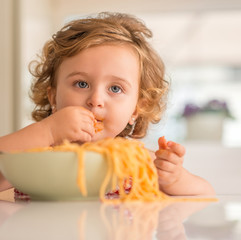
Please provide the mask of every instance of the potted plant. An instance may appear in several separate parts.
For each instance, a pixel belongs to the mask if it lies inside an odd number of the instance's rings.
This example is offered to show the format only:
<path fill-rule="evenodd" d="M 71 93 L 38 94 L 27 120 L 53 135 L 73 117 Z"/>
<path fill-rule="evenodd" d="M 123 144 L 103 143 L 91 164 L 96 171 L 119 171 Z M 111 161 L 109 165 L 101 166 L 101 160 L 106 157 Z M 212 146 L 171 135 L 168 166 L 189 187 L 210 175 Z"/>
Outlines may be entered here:
<path fill-rule="evenodd" d="M 182 116 L 186 119 L 187 127 L 187 133 L 186 140 L 216 140 L 220 141 L 222 139 L 223 125 L 225 118 L 233 118 L 230 112 L 226 102 L 214 99 L 214 100 L 209 101 L 205 104 L 203 106 L 199 106 L 191 103 L 186 104 L 183 111 Z"/>

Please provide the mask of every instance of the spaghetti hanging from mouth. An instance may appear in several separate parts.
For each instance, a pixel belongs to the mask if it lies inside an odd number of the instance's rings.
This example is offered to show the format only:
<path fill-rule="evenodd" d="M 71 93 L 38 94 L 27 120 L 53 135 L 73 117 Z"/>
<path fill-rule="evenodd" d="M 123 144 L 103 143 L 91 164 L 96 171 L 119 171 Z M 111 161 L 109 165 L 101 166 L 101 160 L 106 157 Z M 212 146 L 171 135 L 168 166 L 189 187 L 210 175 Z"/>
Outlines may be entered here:
<path fill-rule="evenodd" d="M 97 121 L 95 118 L 94 123 L 95 134 L 96 133 L 97 133 L 103 130 L 104 129 L 104 125 L 102 121 Z"/>

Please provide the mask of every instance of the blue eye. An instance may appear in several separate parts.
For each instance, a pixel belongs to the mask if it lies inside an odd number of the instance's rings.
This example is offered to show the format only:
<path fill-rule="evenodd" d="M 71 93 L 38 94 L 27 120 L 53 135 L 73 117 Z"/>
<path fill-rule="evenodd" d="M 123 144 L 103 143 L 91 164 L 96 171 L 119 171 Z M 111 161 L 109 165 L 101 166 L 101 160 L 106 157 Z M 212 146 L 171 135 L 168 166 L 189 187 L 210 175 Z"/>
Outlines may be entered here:
<path fill-rule="evenodd" d="M 83 81 L 79 81 L 78 83 L 77 81 L 77 86 L 80 88 L 87 88 L 88 87 L 88 83 L 87 83 Z"/>
<path fill-rule="evenodd" d="M 115 85 L 114 86 L 110 86 L 112 87 L 110 88 L 113 93 L 121 93 L 122 91 L 123 90 L 119 87 Z"/>

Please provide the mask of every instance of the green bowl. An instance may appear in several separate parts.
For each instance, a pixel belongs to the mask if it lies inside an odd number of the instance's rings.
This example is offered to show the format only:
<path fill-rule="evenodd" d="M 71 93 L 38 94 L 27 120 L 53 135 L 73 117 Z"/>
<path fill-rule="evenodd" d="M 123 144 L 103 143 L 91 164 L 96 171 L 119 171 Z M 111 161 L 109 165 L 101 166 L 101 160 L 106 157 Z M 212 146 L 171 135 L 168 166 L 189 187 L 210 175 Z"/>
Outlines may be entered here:
<path fill-rule="evenodd" d="M 78 158 L 76 152 L 51 152 L 48 151 L 44 152 L 18 153 L 0 153 L 0 170 L 6 179 L 18 190 L 29 195 L 32 200 L 83 200 L 98 199 L 101 185 L 107 172 L 107 163 L 103 155 L 95 152 L 85 152 L 84 157 L 85 172 L 86 186 L 88 194 L 86 197 L 82 195 L 77 184 Z"/>

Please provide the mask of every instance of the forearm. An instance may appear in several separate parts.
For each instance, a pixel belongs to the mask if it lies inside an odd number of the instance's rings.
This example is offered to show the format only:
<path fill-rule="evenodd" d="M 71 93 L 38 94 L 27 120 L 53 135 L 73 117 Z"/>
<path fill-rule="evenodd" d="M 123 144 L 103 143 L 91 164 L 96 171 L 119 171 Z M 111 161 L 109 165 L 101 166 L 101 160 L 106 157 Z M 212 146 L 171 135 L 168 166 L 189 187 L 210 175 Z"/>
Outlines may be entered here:
<path fill-rule="evenodd" d="M 0 138 L 0 151 L 6 152 L 17 151 L 21 151 L 33 148 L 50 146 L 52 143 L 51 135 L 48 129 L 42 122 L 37 122 L 39 123 L 34 123 L 18 131 L 8 135 L 1 137 Z"/>
<path fill-rule="evenodd" d="M 12 186 L 4 177 L 0 171 L 0 192 L 8 189 L 12 187 Z"/>
<path fill-rule="evenodd" d="M 185 169 L 183 168 L 182 176 L 179 179 L 179 180 L 172 184 L 168 185 L 160 185 L 160 190 L 169 195 L 189 196 L 200 195 L 207 195 L 211 196 L 216 194 L 211 184 L 204 179 L 198 176 L 192 174 Z"/>
<path fill-rule="evenodd" d="M 18 131 L 8 135 L 1 137 L 0 138 L 0 151 L 5 152 L 23 151 L 28 149 L 42 147 L 46 147 L 51 145 L 52 144 L 51 135 L 48 130 L 48 128 L 41 122 L 37 122 L 39 123 L 34 123 Z M 0 191 L 3 191 L 8 189 L 12 187 L 12 186 L 4 177 L 0 171 Z"/>

